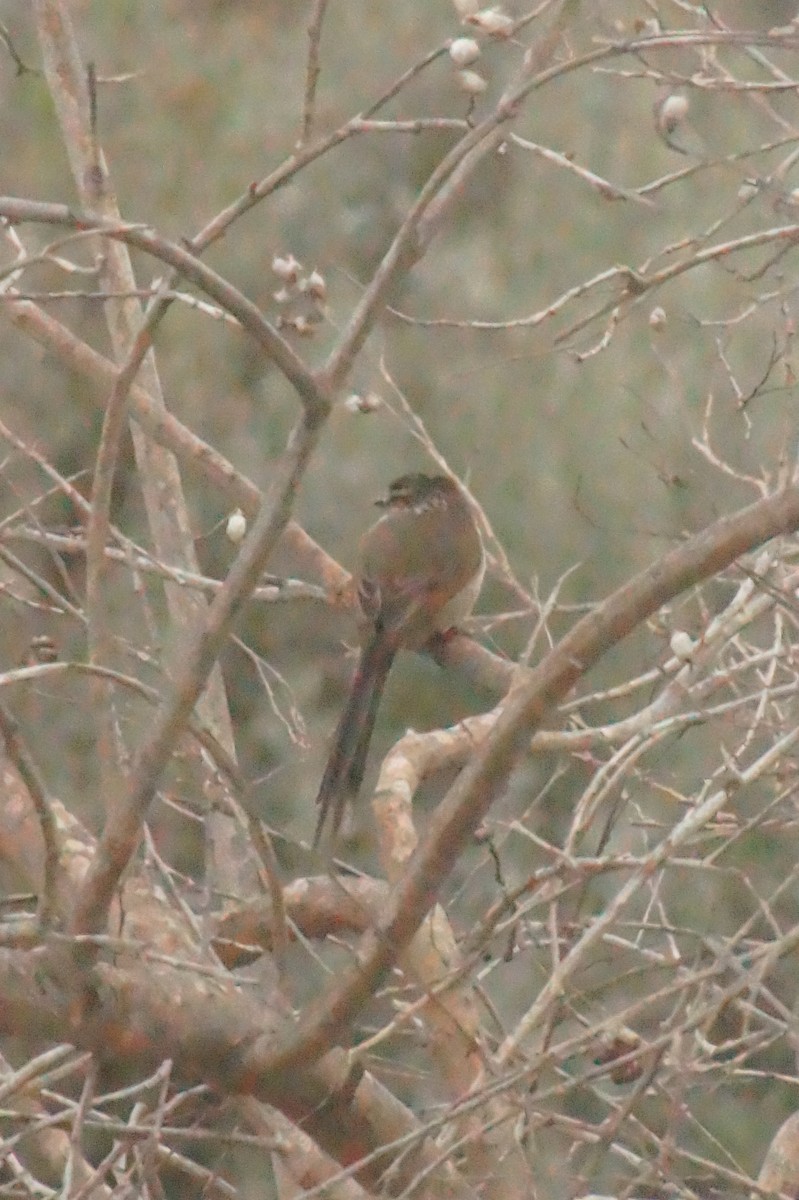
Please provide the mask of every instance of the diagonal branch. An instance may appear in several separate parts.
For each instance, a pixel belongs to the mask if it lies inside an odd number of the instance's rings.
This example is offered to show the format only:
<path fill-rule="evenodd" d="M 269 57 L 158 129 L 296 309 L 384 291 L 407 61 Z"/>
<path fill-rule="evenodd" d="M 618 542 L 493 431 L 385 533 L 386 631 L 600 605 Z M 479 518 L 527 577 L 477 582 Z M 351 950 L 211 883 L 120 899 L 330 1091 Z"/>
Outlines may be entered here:
<path fill-rule="evenodd" d="M 142 386 L 134 384 L 130 397 L 131 414 L 150 439 L 170 450 L 184 467 L 192 468 L 216 488 L 230 504 L 239 506 L 250 520 L 256 516 L 262 501 L 262 492 L 212 445 L 202 439 L 165 408 L 156 404 Z M 30 301 L 15 299 L 13 294 L 6 293 L 0 303 L 0 313 L 39 344 L 70 371 L 74 370 L 96 386 L 81 390 L 81 397 L 98 407 L 101 402 L 100 390 L 113 387 L 117 369 L 111 361 L 90 347 L 65 326 Z M 346 580 L 346 573 L 304 530 L 297 522 L 292 520 L 284 532 L 282 542 L 304 572 L 316 572 L 329 588 L 340 590 Z"/>
<path fill-rule="evenodd" d="M 263 316 L 257 306 L 226 280 L 179 244 L 156 234 L 146 226 L 111 220 L 86 213 L 76 213 L 65 205 L 29 201 L 12 197 L 0 197 L 0 215 L 13 223 L 28 222 L 60 226 L 77 230 L 94 230 L 108 237 L 139 249 L 172 266 L 234 316 L 239 323 L 254 339 L 294 387 L 303 404 L 315 414 L 323 415 L 329 406 L 326 389 L 317 383 L 312 373 L 279 333 Z"/>
<path fill-rule="evenodd" d="M 274 1070 L 281 1071 L 325 1053 L 344 1033 L 415 934 L 477 826 L 506 787 L 509 775 L 529 744 L 529 738 L 579 679 L 608 651 L 661 606 L 687 588 L 718 573 L 741 555 L 770 539 L 799 528 L 799 488 L 793 487 L 719 520 L 636 575 L 580 621 L 525 679 L 498 717 L 494 731 L 436 809 L 425 838 L 396 889 L 384 920 L 364 939 L 356 964 L 331 991 L 309 1008 L 302 1026 L 295 1037 L 277 1043 L 273 1057 Z"/>
<path fill-rule="evenodd" d="M 341 1087 L 348 1075 L 344 1055 L 281 1077 L 268 1070 L 268 1050 L 273 1020 L 265 1006 L 230 983 L 192 972 L 189 963 L 181 969 L 151 961 L 128 972 L 101 962 L 91 976 L 92 1003 L 77 1019 L 70 992 L 59 975 L 49 975 L 47 955 L 0 949 L 0 1033 L 9 1037 L 63 1039 L 66 1029 L 72 1042 L 120 1068 L 155 1069 L 166 1059 L 172 1060 L 175 1075 L 182 1083 L 206 1083 L 223 1095 L 250 1096 L 274 1106 L 296 1121 L 335 1159 L 351 1164 L 346 1175 L 357 1174 L 364 1186 L 375 1185 L 390 1164 L 394 1183 L 408 1185 L 424 1169 L 439 1200 L 474 1200 L 474 1193 L 429 1137 L 430 1125 L 424 1125 L 376 1079 L 366 1071 L 353 1086 Z M 446 1112 L 438 1116 L 438 1129 L 446 1121 Z"/>
<path fill-rule="evenodd" d="M 265 503 L 222 588 L 209 607 L 206 627 L 192 638 L 176 669 L 174 686 L 161 705 L 112 818 L 106 823 L 84 885 L 77 897 L 72 918 L 73 933 L 98 933 L 105 925 L 108 909 L 121 876 L 137 847 L 146 813 L 161 775 L 216 662 L 238 614 L 258 582 L 264 568 L 289 519 L 296 490 L 313 453 L 323 424 L 306 412 L 292 434 L 281 462 L 275 466 L 271 502 Z"/>

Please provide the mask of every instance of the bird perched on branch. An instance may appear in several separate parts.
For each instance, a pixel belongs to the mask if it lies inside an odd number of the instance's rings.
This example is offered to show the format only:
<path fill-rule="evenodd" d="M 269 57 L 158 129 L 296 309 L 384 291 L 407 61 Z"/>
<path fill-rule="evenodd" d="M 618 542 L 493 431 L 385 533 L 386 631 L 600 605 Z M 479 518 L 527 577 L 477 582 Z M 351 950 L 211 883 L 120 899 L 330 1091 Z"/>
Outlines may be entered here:
<path fill-rule="evenodd" d="M 375 502 L 386 511 L 361 539 L 356 581 L 362 628 L 361 654 L 317 797 L 319 813 L 313 844 L 317 846 L 329 817 L 333 838 L 339 828 L 347 802 L 356 798 L 364 773 L 368 749 L 382 692 L 398 649 L 421 649 L 435 633 L 446 631 L 469 614 L 480 590 L 484 571 L 483 546 L 468 499 L 457 482 L 448 476 L 414 473 L 401 476 L 390 485 L 387 497 Z"/>

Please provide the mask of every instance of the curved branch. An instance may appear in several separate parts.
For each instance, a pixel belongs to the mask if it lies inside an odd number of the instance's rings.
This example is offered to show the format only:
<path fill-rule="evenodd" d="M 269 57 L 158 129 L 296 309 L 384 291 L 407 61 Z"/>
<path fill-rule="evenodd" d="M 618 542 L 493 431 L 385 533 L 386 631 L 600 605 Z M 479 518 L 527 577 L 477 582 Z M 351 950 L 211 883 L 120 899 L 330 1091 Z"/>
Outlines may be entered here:
<path fill-rule="evenodd" d="M 351 1080 L 344 1054 L 333 1056 L 326 1062 L 278 1077 L 266 1066 L 273 1019 L 265 1005 L 230 984 L 193 971 L 189 962 L 182 970 L 149 960 L 137 969 L 124 970 L 101 963 L 90 974 L 88 1004 L 79 1012 L 58 968 L 58 955 L 0 949 L 0 1034 L 63 1041 L 66 1031 L 73 1043 L 120 1067 L 133 1066 L 140 1072 L 171 1059 L 175 1077 L 186 1083 L 204 1082 L 223 1095 L 250 1096 L 273 1105 L 298 1123 L 336 1160 L 356 1165 L 362 1185 L 376 1184 L 390 1163 L 394 1181 L 408 1185 L 420 1170 L 430 1174 L 440 1200 L 467 1200 L 475 1194 L 445 1161 L 414 1114 L 366 1071 L 357 1081 Z"/>
<path fill-rule="evenodd" d="M 339 1039 L 374 992 L 415 933 L 478 824 L 505 789 L 510 773 L 528 746 L 530 737 L 558 702 L 601 657 L 665 603 L 689 587 L 721 571 L 741 555 L 772 538 L 799 528 L 799 487 L 793 487 L 713 523 L 627 582 L 593 611 L 583 617 L 551 652 L 530 672 L 497 721 L 495 729 L 435 811 L 424 839 L 411 861 L 406 875 L 396 888 L 385 918 L 363 941 L 356 964 L 329 993 L 308 1009 L 306 1017 L 295 1037 L 277 1042 L 270 1068 L 280 1072 L 325 1053 Z"/>
<path fill-rule="evenodd" d="M 91 230 L 134 247 L 173 267 L 233 315 L 283 373 L 292 385 L 310 414 L 318 420 L 325 418 L 330 406 L 327 391 L 317 383 L 311 371 L 254 304 L 236 288 L 182 246 L 155 233 L 145 226 L 108 220 L 88 213 L 75 213 L 66 205 L 32 201 L 11 197 L 0 197 L 0 216 L 12 223 L 27 222 L 57 226 L 77 230 Z"/>

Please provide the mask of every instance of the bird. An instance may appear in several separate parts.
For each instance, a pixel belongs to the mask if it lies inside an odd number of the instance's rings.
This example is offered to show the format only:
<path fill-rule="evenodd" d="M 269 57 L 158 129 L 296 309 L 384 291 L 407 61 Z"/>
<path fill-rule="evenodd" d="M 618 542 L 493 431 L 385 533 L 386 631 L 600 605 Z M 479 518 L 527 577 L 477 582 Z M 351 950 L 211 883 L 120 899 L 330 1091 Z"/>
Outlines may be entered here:
<path fill-rule="evenodd" d="M 468 616 L 480 592 L 485 566 L 483 545 L 471 505 L 458 481 L 448 475 L 416 473 L 405 474 L 390 483 L 387 495 L 374 502 L 385 511 L 361 538 L 355 580 L 361 628 L 361 652 L 349 694 L 342 712 L 317 797 L 318 817 L 312 846 L 318 847 L 328 819 L 334 841 L 347 805 L 357 797 L 364 773 L 369 745 L 382 693 L 394 658 L 400 649 L 420 650 L 435 634 L 445 632 Z"/>

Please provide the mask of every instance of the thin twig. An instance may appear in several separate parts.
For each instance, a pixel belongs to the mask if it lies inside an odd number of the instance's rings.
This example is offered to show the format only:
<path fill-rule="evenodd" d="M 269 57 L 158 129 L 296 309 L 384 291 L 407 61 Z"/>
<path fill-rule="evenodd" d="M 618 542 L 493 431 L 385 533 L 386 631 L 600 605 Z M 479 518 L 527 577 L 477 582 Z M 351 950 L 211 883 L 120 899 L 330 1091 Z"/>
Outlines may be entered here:
<path fill-rule="evenodd" d="M 307 31 L 309 41 L 307 57 L 301 133 L 297 147 L 298 151 L 308 140 L 312 132 L 315 110 L 316 90 L 321 69 L 320 60 L 320 47 L 322 28 L 327 7 L 328 0 L 314 0 Z"/>
<path fill-rule="evenodd" d="M 19 731 L 18 724 L 5 707 L 0 703 L 0 732 L 8 755 L 25 784 L 37 815 L 44 845 L 44 854 L 42 880 L 37 916 L 42 931 L 50 930 L 60 915 L 58 911 L 58 883 L 61 847 L 57 824 L 45 785 Z"/>

